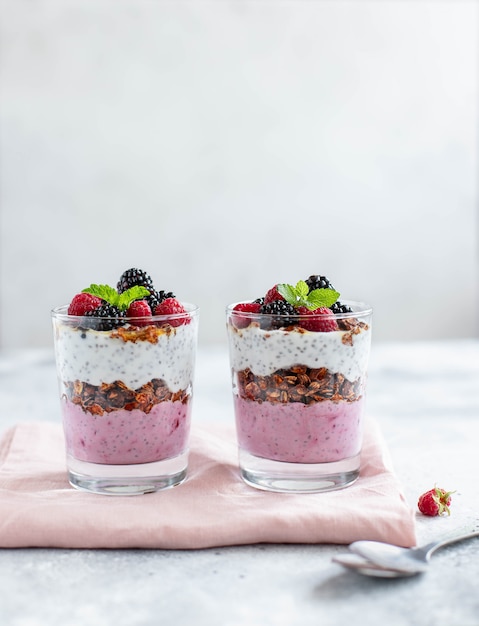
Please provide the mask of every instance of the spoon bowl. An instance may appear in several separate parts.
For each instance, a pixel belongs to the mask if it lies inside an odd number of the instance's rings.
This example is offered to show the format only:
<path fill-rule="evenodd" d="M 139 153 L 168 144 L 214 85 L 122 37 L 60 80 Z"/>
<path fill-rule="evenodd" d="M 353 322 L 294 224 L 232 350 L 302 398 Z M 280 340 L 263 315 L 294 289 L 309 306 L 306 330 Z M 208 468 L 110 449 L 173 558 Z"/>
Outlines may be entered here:
<path fill-rule="evenodd" d="M 405 548 L 387 543 L 372 541 L 357 541 L 350 544 L 349 548 L 352 554 L 342 555 L 332 559 L 347 568 L 353 569 L 363 574 L 371 576 L 389 577 L 412 576 L 427 571 L 431 555 L 439 548 L 453 543 L 474 537 L 479 536 L 479 520 L 471 526 L 460 529 L 448 534 L 440 539 L 415 548 Z"/>
<path fill-rule="evenodd" d="M 338 555 L 332 558 L 332 561 L 341 565 L 348 569 L 354 570 L 361 574 L 373 577 L 388 578 L 394 578 L 411 576 L 416 575 L 398 570 L 394 570 L 382 567 L 369 561 L 361 556 L 351 553 L 346 554 Z"/>

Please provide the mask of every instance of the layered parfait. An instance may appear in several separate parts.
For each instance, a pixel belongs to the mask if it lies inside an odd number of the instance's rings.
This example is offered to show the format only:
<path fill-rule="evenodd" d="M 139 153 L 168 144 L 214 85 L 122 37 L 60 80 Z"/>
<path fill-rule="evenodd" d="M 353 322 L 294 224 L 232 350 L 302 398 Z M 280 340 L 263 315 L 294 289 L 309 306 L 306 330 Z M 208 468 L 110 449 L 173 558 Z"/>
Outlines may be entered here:
<path fill-rule="evenodd" d="M 150 276 L 143 270 L 132 268 L 122 274 L 116 287 L 93 284 L 74 296 L 70 304 L 54 311 L 54 337 L 67 455 L 75 460 L 93 464 L 124 465 L 148 464 L 178 456 L 187 450 L 190 425 L 193 376 L 198 324 L 196 307 L 179 302 L 173 293 L 156 289 Z"/>
<path fill-rule="evenodd" d="M 261 458 L 282 462 L 308 464 L 327 464 L 359 456 L 362 440 L 362 421 L 367 367 L 371 338 L 370 309 L 364 305 L 338 300 L 340 295 L 325 276 L 311 275 L 308 279 L 299 281 L 296 285 L 276 284 L 262 298 L 228 306 L 228 329 L 237 433 L 240 450 Z"/>

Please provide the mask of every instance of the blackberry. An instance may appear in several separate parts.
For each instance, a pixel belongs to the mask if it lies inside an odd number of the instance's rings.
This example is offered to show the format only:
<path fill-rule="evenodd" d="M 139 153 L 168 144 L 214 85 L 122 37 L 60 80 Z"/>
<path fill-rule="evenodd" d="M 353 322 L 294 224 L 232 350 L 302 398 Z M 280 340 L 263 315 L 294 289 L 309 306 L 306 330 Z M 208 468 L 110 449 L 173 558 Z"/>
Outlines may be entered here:
<path fill-rule="evenodd" d="M 316 275 L 312 275 L 305 281 L 309 288 L 309 291 L 312 291 L 316 289 L 323 289 L 325 288 L 334 289 L 333 285 L 330 282 L 325 276 Z"/>
<path fill-rule="evenodd" d="M 271 317 L 262 321 L 261 325 L 263 329 L 275 329 L 290 326 L 295 324 L 296 320 L 288 316 L 296 316 L 297 314 L 295 307 L 284 300 L 277 300 L 270 303 L 261 305 L 260 312 L 262 314 L 272 315 Z"/>
<path fill-rule="evenodd" d="M 140 269 L 132 268 L 125 271 L 120 278 L 117 284 L 117 292 L 122 293 L 135 285 L 143 286 L 151 292 L 155 291 L 154 290 L 153 282 L 150 276 L 144 271 Z"/>
<path fill-rule="evenodd" d="M 338 314 L 351 313 L 353 312 L 352 308 L 347 305 L 341 303 L 341 302 L 337 301 L 330 307 L 329 307 L 333 313 Z"/>
<path fill-rule="evenodd" d="M 153 290 L 150 295 L 145 298 L 146 301 L 149 305 L 153 314 L 155 309 L 160 303 L 169 298 L 175 298 L 175 294 L 172 292 L 166 292 L 163 290 L 157 291 Z"/>
<path fill-rule="evenodd" d="M 122 325 L 122 320 L 126 315 L 125 311 L 121 311 L 116 307 L 106 302 L 96 309 L 86 312 L 83 318 L 94 318 L 105 317 L 110 319 L 104 319 L 100 321 L 94 320 L 88 320 L 84 319 L 82 322 L 82 326 L 96 330 L 108 331 L 116 328 Z"/>
<path fill-rule="evenodd" d="M 260 297 L 256 299 L 255 298 L 254 303 L 262 305 L 264 304 L 264 297 Z"/>

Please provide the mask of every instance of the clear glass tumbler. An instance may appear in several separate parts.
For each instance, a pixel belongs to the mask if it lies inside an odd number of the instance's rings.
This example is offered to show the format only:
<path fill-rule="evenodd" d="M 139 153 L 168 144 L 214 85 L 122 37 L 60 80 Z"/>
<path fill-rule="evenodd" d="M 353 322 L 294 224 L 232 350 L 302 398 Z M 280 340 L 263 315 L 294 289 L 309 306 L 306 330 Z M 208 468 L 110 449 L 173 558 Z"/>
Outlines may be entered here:
<path fill-rule="evenodd" d="M 69 479 L 74 487 L 98 493 L 118 495 L 133 495 L 156 491 L 179 484 L 186 478 L 187 471 L 193 383 L 199 316 L 198 306 L 183 303 L 187 313 L 145 318 L 122 318 L 120 327 L 116 319 L 73 316 L 67 314 L 67 305 L 52 310 L 55 350 Z"/>
<path fill-rule="evenodd" d="M 243 481 L 257 488 L 274 491 L 301 493 L 327 491 L 345 487 L 353 483 L 359 476 L 362 441 L 362 419 L 364 410 L 367 369 L 370 350 L 372 309 L 367 304 L 343 301 L 353 312 L 330 314 L 335 321 L 334 330 L 322 331 L 315 329 L 315 316 L 288 315 L 285 319 L 278 315 L 234 311 L 234 304 L 227 307 L 227 325 L 240 470 Z"/>

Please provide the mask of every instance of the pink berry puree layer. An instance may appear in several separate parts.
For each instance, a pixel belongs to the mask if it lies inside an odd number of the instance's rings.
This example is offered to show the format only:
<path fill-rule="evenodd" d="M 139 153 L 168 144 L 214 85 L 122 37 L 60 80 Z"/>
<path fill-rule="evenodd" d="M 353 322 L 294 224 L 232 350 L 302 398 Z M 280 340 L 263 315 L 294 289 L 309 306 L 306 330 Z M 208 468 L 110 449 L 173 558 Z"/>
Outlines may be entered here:
<path fill-rule="evenodd" d="M 177 456 L 186 450 L 190 423 L 190 401 L 164 401 L 156 404 L 148 414 L 138 409 L 128 410 L 120 409 L 113 412 L 96 415 L 84 412 L 80 406 L 72 403 L 64 397 L 62 401 L 63 419 L 68 454 L 82 461 L 103 464 L 134 464 L 154 462 Z"/>
<path fill-rule="evenodd" d="M 328 400 L 307 405 L 297 402 L 281 403 L 258 402 L 235 396 L 235 412 L 239 447 L 253 455 L 279 461 L 295 463 L 329 463 L 355 456 L 360 452 L 362 436 L 361 429 L 361 419 L 363 404 L 362 398 L 352 402 L 342 401 L 336 402 Z"/>

